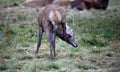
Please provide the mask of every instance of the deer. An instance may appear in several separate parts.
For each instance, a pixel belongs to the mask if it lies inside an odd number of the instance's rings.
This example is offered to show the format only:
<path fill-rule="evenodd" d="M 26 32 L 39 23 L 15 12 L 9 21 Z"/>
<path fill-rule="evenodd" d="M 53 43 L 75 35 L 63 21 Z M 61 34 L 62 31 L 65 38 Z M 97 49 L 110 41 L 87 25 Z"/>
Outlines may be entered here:
<path fill-rule="evenodd" d="M 85 10 L 90 10 L 91 8 L 96 9 L 100 9 L 105 10 L 107 8 L 109 1 L 110 0 L 75 0 L 71 1 L 63 1 L 53 2 L 56 4 L 60 6 L 65 6 L 63 7 L 74 9 L 74 8 L 81 11 L 87 9 Z"/>
<path fill-rule="evenodd" d="M 54 0 L 27 0 L 21 4 L 23 5 L 21 6 L 28 7 L 34 7 L 32 8 L 37 7 L 41 7 L 45 6 L 49 4 L 52 4 Z"/>
<path fill-rule="evenodd" d="M 44 6 L 43 9 L 42 7 L 38 14 L 38 26 L 39 24 L 38 31 L 38 41 L 37 45 L 36 54 L 38 53 L 39 49 L 39 48 L 41 45 L 41 41 L 43 32 L 45 32 L 46 38 L 47 38 L 50 45 L 50 60 L 51 62 L 54 55 L 54 57 L 56 56 L 55 49 L 55 40 L 56 36 L 57 36 L 63 40 L 70 44 L 74 47 L 77 47 L 78 46 L 76 41 L 75 40 L 73 31 L 68 25 L 68 23 L 66 19 L 66 15 L 65 10 L 57 5 L 53 4 L 49 4 L 51 5 Z"/>
<path fill-rule="evenodd" d="M 105 10 L 107 8 L 109 1 L 110 0 L 75 0 L 71 2 L 71 7 L 74 8 L 79 9 L 77 10 L 82 10 L 87 9 L 88 10 L 92 8 L 96 9 L 100 9 Z"/>

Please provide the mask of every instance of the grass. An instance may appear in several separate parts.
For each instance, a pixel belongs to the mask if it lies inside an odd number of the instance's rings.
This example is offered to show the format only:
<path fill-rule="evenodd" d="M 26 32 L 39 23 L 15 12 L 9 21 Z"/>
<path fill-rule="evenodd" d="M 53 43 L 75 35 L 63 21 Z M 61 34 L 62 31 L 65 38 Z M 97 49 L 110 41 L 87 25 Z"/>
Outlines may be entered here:
<path fill-rule="evenodd" d="M 76 63 L 75 66 L 79 69 L 87 70 L 90 69 L 95 69 L 97 68 L 93 67 L 90 65 L 85 64 L 81 63 Z"/>
<path fill-rule="evenodd" d="M 38 34 L 37 36 L 38 30 L 37 20 L 36 13 L 37 13 L 35 9 L 31 8 L 19 8 L 21 7 L 15 8 L 11 8 L 10 10 L 6 8 L 0 10 L 0 62 L 0 72 L 40 72 L 38 71 L 45 72 L 59 72 L 57 71 L 64 72 L 93 72 L 91 71 L 98 72 L 109 72 L 105 70 L 107 70 L 116 72 L 119 71 L 120 64 L 119 60 L 120 54 L 120 25 L 120 14 L 119 16 L 120 10 L 119 5 L 120 1 L 118 0 L 110 0 L 110 4 L 107 10 L 104 11 L 100 10 L 91 10 L 86 13 L 81 13 L 77 11 L 73 10 L 75 11 L 69 10 L 68 15 L 67 13 L 68 18 L 68 22 L 70 26 L 73 30 L 75 34 L 75 36 L 79 46 L 78 48 L 74 48 L 72 47 L 68 44 L 58 38 L 56 40 L 56 52 L 57 56 L 53 59 L 53 63 L 49 61 L 49 52 L 50 52 L 49 48 L 49 44 L 44 33 L 42 38 L 42 42 L 37 58 L 35 55 L 36 46 L 38 39 Z M 7 5 L 13 4 L 14 2 L 19 3 L 20 3 L 24 0 L 1 0 L 0 3 L 0 7 Z M 72 19 L 69 13 L 73 13 L 73 17 Z M 75 27 L 73 24 L 73 18 L 74 18 L 75 22 Z"/>
<path fill-rule="evenodd" d="M 19 4 L 23 2 L 25 0 L 1 0 L 0 3 L 0 7 L 5 7 L 7 5 L 13 5 L 15 3 Z"/>

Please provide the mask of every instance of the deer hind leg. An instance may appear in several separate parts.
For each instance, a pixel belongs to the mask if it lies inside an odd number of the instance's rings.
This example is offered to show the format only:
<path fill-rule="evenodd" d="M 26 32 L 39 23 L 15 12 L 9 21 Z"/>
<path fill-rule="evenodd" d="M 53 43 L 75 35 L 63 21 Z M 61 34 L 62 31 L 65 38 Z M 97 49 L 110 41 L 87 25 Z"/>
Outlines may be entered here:
<path fill-rule="evenodd" d="M 39 26 L 38 39 L 37 47 L 36 54 L 38 53 L 40 45 L 41 45 L 42 34 L 43 32 L 42 27 Z"/>
<path fill-rule="evenodd" d="M 48 40 L 50 44 L 50 61 L 52 61 L 53 53 L 54 53 L 54 57 L 55 56 L 55 32 L 51 32 L 51 28 L 53 27 L 49 27 L 49 29 L 45 29 L 45 33 Z M 53 52 L 53 51 L 54 51 L 54 52 Z"/>

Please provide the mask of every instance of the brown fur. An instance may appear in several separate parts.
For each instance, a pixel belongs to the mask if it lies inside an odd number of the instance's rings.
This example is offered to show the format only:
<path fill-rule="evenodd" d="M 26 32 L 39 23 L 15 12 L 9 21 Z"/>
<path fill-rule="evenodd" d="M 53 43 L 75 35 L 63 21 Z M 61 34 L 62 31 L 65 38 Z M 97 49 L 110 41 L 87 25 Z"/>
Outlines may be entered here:
<path fill-rule="evenodd" d="M 84 2 L 86 5 L 87 9 L 94 8 L 96 9 L 100 8 L 98 0 L 84 0 Z"/>
<path fill-rule="evenodd" d="M 66 7 L 70 7 L 71 3 L 71 1 L 59 1 L 54 3 L 57 5 Z"/>
<path fill-rule="evenodd" d="M 76 8 L 78 10 L 83 10 L 87 8 L 86 5 L 83 0 L 74 0 L 76 1 L 71 1 L 71 8 Z"/>
<path fill-rule="evenodd" d="M 60 6 L 54 5 L 48 5 L 44 7 L 40 10 L 38 17 L 38 21 L 40 26 L 45 27 L 49 25 L 50 23 L 48 22 L 51 22 L 49 17 L 50 11 L 59 11 L 62 18 L 62 19 L 63 20 L 59 21 L 57 16 L 53 16 L 55 17 L 55 21 L 58 26 L 60 25 L 64 25 L 65 27 L 66 19 L 65 13 L 66 14 L 63 8 L 58 7 Z"/>
<path fill-rule="evenodd" d="M 26 7 L 41 7 L 45 6 L 49 4 L 52 4 L 54 0 L 26 0 L 22 5 Z"/>

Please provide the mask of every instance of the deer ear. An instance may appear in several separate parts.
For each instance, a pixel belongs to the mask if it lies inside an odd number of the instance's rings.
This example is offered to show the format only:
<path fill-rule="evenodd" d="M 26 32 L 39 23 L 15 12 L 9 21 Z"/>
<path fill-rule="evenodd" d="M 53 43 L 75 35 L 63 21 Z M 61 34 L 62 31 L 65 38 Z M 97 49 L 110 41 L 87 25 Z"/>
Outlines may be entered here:
<path fill-rule="evenodd" d="M 69 38 L 72 36 L 70 34 L 66 34 L 66 37 Z"/>

